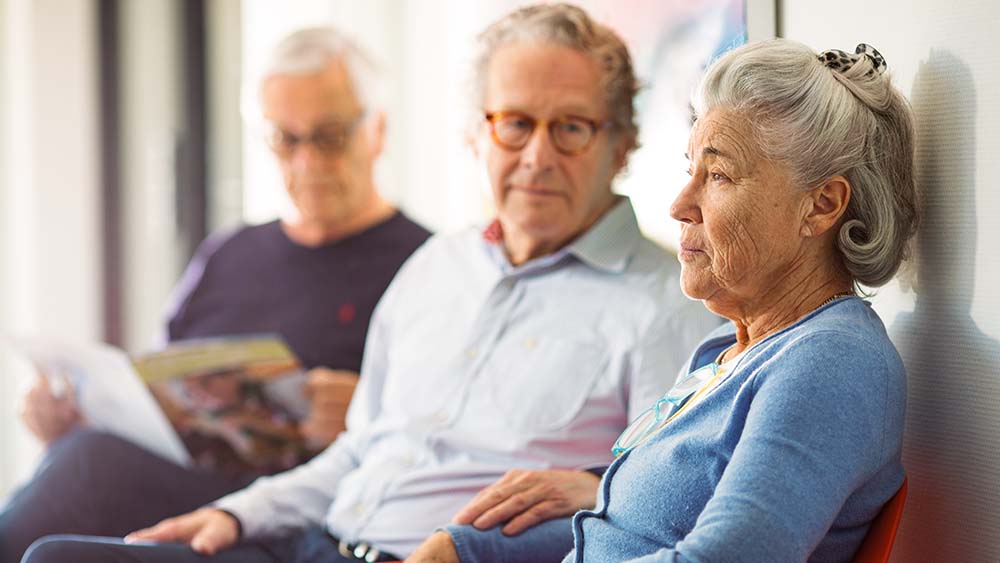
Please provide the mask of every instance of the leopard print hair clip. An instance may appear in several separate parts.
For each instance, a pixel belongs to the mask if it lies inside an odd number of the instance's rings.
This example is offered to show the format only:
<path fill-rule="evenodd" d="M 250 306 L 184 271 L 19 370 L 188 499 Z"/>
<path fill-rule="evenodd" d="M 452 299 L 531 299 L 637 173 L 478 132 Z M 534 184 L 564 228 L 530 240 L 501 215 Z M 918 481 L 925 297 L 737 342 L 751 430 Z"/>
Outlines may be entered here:
<path fill-rule="evenodd" d="M 831 49 L 817 55 L 818 60 L 828 67 L 839 72 L 845 72 L 860 60 L 862 56 L 867 57 L 870 61 L 873 68 L 866 73 L 866 76 L 871 76 L 875 73 L 881 74 L 886 70 L 887 66 L 885 59 L 875 48 L 865 43 L 862 43 L 857 46 L 854 55 L 838 49 Z"/>

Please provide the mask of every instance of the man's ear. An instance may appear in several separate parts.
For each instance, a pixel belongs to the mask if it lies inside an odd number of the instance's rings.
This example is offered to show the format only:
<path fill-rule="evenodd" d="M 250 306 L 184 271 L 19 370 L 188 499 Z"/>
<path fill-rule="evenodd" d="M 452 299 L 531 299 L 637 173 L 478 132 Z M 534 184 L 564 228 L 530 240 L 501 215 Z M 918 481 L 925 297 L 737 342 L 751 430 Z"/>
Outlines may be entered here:
<path fill-rule="evenodd" d="M 367 125 L 368 129 L 368 141 L 371 152 L 373 158 L 379 156 L 383 151 L 385 142 L 386 120 L 386 116 L 384 112 L 378 110 L 372 117 L 370 121 Z"/>
<path fill-rule="evenodd" d="M 822 235 L 838 224 L 847 209 L 851 194 L 851 187 L 847 179 L 842 176 L 833 176 L 822 185 L 810 191 L 805 201 L 806 210 L 801 229 L 801 235 L 809 237 L 817 237 Z"/>
<path fill-rule="evenodd" d="M 464 137 L 465 143 L 471 152 L 474 158 L 478 161 L 483 155 L 484 149 L 479 145 L 482 141 L 482 137 L 480 129 L 481 125 L 475 125 L 470 123 L 465 129 Z"/>
<path fill-rule="evenodd" d="M 625 135 L 620 135 L 617 139 L 614 152 L 614 167 L 616 175 L 622 171 L 626 165 L 629 152 L 636 147 L 636 141 L 633 137 Z"/>

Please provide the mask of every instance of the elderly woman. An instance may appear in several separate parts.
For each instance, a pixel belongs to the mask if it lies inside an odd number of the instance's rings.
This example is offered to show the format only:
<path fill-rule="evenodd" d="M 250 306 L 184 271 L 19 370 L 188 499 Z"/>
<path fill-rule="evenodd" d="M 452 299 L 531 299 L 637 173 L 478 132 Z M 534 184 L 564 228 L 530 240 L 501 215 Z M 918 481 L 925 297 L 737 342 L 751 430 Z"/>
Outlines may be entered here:
<path fill-rule="evenodd" d="M 708 336 L 694 352 L 686 373 L 650 410 L 636 419 L 613 447 L 618 456 L 601 482 L 597 510 L 580 512 L 574 517 L 575 549 L 565 561 L 849 561 L 880 508 L 900 487 L 904 477 L 900 459 L 906 389 L 904 367 L 879 318 L 853 290 L 860 285 L 879 287 L 895 275 L 918 219 L 912 171 L 913 124 L 906 100 L 890 84 L 881 55 L 864 44 L 852 55 L 835 49 L 818 55 L 797 42 L 777 40 L 737 48 L 711 65 L 695 97 L 696 122 L 688 148 L 690 178 L 670 210 L 681 224 L 682 290 L 733 323 Z"/>

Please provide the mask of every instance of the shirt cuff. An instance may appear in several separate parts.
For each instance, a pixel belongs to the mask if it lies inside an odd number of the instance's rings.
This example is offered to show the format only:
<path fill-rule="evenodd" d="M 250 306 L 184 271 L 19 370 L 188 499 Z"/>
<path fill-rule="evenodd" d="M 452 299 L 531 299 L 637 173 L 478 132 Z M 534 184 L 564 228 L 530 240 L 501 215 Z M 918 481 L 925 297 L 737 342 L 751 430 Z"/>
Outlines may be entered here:
<path fill-rule="evenodd" d="M 242 540 L 243 536 L 243 528 L 242 523 L 240 519 L 237 515 L 230 511 L 225 509 L 219 508 L 214 509 L 224 513 L 233 519 L 236 525 L 237 529 L 237 536 L 236 541 L 238 542 Z"/>
<path fill-rule="evenodd" d="M 460 563 L 478 563 L 479 561 L 470 545 L 474 541 L 470 537 L 470 526 L 462 526 L 453 524 L 437 530 L 438 531 L 444 531 L 451 536 L 457 554 L 459 558 Z"/>
<path fill-rule="evenodd" d="M 266 535 L 263 522 L 255 522 L 252 516 L 254 514 L 260 514 L 264 511 L 254 508 L 254 500 L 251 494 L 244 490 L 226 496 L 208 505 L 208 507 L 222 511 L 234 517 L 239 524 L 240 540 L 246 540 L 259 539 Z"/>

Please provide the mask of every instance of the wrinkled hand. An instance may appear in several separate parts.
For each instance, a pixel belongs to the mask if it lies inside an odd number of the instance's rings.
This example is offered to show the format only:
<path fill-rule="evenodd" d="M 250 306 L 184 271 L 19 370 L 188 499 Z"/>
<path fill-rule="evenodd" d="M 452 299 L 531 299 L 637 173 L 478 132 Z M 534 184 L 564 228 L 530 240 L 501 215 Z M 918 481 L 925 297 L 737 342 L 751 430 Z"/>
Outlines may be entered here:
<path fill-rule="evenodd" d="M 487 529 L 506 521 L 501 531 L 506 535 L 515 535 L 543 521 L 571 515 L 579 510 L 594 508 L 599 481 L 596 475 L 583 471 L 559 470 L 541 470 L 537 471 L 511 470 L 495 483 L 479 492 L 472 500 L 455 515 L 454 522 L 463 525 L 471 524 L 479 529 Z"/>
<path fill-rule="evenodd" d="M 164 520 L 151 527 L 130 533 L 123 539 L 127 543 L 146 541 L 170 543 L 188 543 L 194 551 L 204 555 L 212 555 L 235 544 L 239 538 L 239 524 L 233 516 L 220 510 L 211 508 L 202 508 L 190 513 Z"/>
<path fill-rule="evenodd" d="M 20 417 L 28 429 L 44 444 L 48 445 L 82 423 L 83 419 L 76 405 L 73 389 L 67 378 L 63 377 L 63 384 L 65 391 L 61 397 L 55 397 L 49 379 L 44 373 L 40 373 L 33 384 L 22 398 L 20 409 Z"/>
<path fill-rule="evenodd" d="M 447 532 L 440 531 L 434 533 L 426 540 L 406 559 L 404 563 L 460 563 L 452 538 Z"/>
<path fill-rule="evenodd" d="M 307 419 L 301 423 L 300 430 L 310 447 L 320 451 L 334 441 L 339 434 L 346 429 L 345 420 L 346 412 L 357 384 L 358 374 L 354 372 L 317 367 L 307 372 L 306 395 L 310 400 L 310 413 Z"/>

